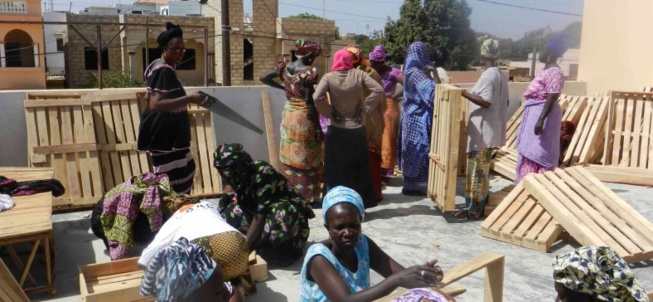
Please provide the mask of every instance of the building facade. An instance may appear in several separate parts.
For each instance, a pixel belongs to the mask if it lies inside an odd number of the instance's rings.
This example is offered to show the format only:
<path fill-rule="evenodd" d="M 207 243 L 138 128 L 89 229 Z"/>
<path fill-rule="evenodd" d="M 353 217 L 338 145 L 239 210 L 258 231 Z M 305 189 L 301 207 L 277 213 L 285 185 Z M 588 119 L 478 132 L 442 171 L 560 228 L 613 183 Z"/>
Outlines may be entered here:
<path fill-rule="evenodd" d="M 65 75 L 65 55 L 64 50 L 67 40 L 67 26 L 64 24 L 47 24 L 43 26 L 45 42 L 45 49 L 46 75 Z M 66 22 L 67 13 L 61 12 L 47 12 L 43 14 L 43 21 L 48 22 Z"/>
<path fill-rule="evenodd" d="M 42 89 L 46 88 L 44 37 L 43 26 L 39 24 L 12 23 L 7 24 L 0 24 L 0 89 Z M 8 1 L 0 0 L 0 20 L 7 21 L 25 21 L 42 22 L 41 2 L 37 0 Z"/>

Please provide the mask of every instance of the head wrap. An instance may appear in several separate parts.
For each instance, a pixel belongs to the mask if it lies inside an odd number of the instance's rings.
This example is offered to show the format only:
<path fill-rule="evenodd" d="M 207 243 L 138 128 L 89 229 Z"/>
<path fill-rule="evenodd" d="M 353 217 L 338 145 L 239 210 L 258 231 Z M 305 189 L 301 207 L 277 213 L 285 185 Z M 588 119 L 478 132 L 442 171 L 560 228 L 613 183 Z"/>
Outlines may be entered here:
<path fill-rule="evenodd" d="M 296 47 L 295 56 L 300 59 L 311 56 L 316 57 L 321 54 L 321 48 L 319 43 L 309 40 L 297 40 L 295 43 Z"/>
<path fill-rule="evenodd" d="M 353 69 L 352 57 L 351 53 L 346 50 L 343 49 L 336 52 L 333 56 L 333 65 L 331 68 L 331 72 L 338 71 L 346 71 L 352 69 Z"/>
<path fill-rule="evenodd" d="M 383 62 L 387 59 L 388 55 L 383 45 L 379 45 L 374 47 L 373 51 L 369 53 L 368 58 L 369 56 L 369 60 L 377 62 Z"/>
<path fill-rule="evenodd" d="M 241 144 L 235 143 L 230 144 L 224 144 L 218 147 L 214 153 L 214 166 L 226 179 L 229 184 L 238 192 L 247 183 L 246 181 L 251 174 L 251 172 L 253 161 L 250 155 L 246 152 Z"/>
<path fill-rule="evenodd" d="M 482 58 L 494 60 L 499 58 L 499 43 L 497 40 L 491 39 L 486 39 L 482 44 L 480 50 L 480 54 Z"/>
<path fill-rule="evenodd" d="M 560 57 L 568 50 L 570 37 L 566 32 L 559 32 L 561 33 L 554 34 L 545 45 L 547 50 L 551 55 L 556 57 Z"/>
<path fill-rule="evenodd" d="M 344 49 L 351 54 L 352 64 L 355 65 L 362 65 L 369 66 L 369 61 L 364 58 L 360 49 L 356 46 L 348 46 L 344 48 Z"/>
<path fill-rule="evenodd" d="M 413 68 L 420 70 L 423 70 L 425 66 L 429 64 L 430 61 L 429 58 L 428 48 L 425 42 L 413 42 L 409 47 L 407 51 L 405 66 L 406 70 Z"/>
<path fill-rule="evenodd" d="M 568 138 L 570 139 L 573 134 L 574 134 L 576 129 L 575 124 L 571 121 L 562 121 L 561 126 L 561 134 L 563 139 Z"/>
<path fill-rule="evenodd" d="M 203 248 L 196 244 L 192 244 L 185 238 L 183 237 L 170 245 L 158 251 L 148 265 L 143 277 L 141 284 L 140 293 L 144 296 L 153 296 L 157 297 L 157 301 L 178 301 L 186 298 L 205 283 L 215 271 L 216 263 L 206 252 Z"/>
<path fill-rule="evenodd" d="M 630 302 L 645 302 L 649 301 L 641 284 L 629 268 L 625 261 L 610 247 L 595 247 L 582 247 L 573 251 L 555 257 L 552 265 L 554 271 L 553 275 L 555 282 L 560 283 L 565 287 L 575 292 L 591 295 L 601 301 Z"/>
<path fill-rule="evenodd" d="M 415 289 L 411 289 L 401 296 L 393 299 L 392 302 L 447 302 L 449 301 L 446 297 L 439 293 L 431 289 L 427 288 L 417 288 Z"/>
<path fill-rule="evenodd" d="M 361 216 L 361 222 L 364 220 L 365 214 L 364 204 L 363 203 L 362 198 L 357 192 L 350 188 L 342 186 L 338 186 L 333 188 L 324 196 L 322 208 L 323 210 L 322 214 L 325 225 L 327 222 L 327 213 L 331 207 L 337 204 L 342 203 L 350 203 L 356 206 Z"/>
<path fill-rule="evenodd" d="M 183 32 L 179 25 L 175 25 L 169 22 L 168 21 L 165 25 L 166 27 L 166 31 L 160 34 L 157 38 L 157 42 L 160 47 L 166 47 L 167 45 L 170 41 L 171 40 L 175 38 L 179 38 L 183 39 Z"/>
<path fill-rule="evenodd" d="M 435 86 L 434 82 L 424 71 L 424 67 L 430 63 L 428 49 L 424 42 L 414 42 L 408 48 L 406 57 L 404 74 L 405 76 L 404 97 L 406 101 L 422 103 L 424 102 L 429 103 L 434 97 Z"/>

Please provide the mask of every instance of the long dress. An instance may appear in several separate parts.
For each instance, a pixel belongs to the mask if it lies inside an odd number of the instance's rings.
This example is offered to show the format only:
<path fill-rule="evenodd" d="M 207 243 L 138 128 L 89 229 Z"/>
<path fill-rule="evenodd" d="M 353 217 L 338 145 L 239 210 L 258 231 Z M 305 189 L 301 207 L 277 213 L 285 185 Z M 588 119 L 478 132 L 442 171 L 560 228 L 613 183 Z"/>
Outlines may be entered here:
<path fill-rule="evenodd" d="M 377 200 L 383 199 L 382 190 L 381 168 L 382 162 L 382 151 L 383 133 L 385 125 L 384 118 L 384 113 L 386 110 L 386 103 L 380 103 L 378 107 L 364 116 L 365 122 L 365 126 L 368 144 L 370 171 L 374 193 Z M 380 84 L 382 84 L 381 76 L 372 68 L 364 65 L 359 65 L 357 69 L 364 71 L 371 77 Z"/>
<path fill-rule="evenodd" d="M 168 175 L 173 190 L 177 193 L 188 194 L 193 186 L 193 182 L 196 166 L 190 151 L 190 120 L 187 110 L 187 106 L 182 106 L 171 111 L 163 112 L 153 111 L 148 108 L 142 114 L 138 138 L 138 150 L 148 152 L 151 156 L 154 173 L 164 173 Z M 149 93 L 158 92 L 167 93 L 166 98 L 173 99 L 185 96 L 186 92 L 177 76 L 175 69 L 169 65 L 165 64 L 161 58 L 151 63 L 145 71 L 145 75 L 147 79 L 147 89 Z"/>
<path fill-rule="evenodd" d="M 517 146 L 518 154 L 515 183 L 519 183 L 523 177 L 530 173 L 541 173 L 554 170 L 559 163 L 560 151 L 560 137 L 562 117 L 562 109 L 556 100 L 544 122 L 542 133 L 538 136 L 534 132 L 535 126 L 544 109 L 545 104 L 549 94 L 561 93 L 564 83 L 564 72 L 556 66 L 541 71 L 538 75 L 530 84 L 524 96 L 526 100 L 524 113 L 517 137 Z"/>
<path fill-rule="evenodd" d="M 400 116 L 400 112 L 399 103 L 393 98 L 399 79 L 403 76 L 400 70 L 394 68 L 390 68 L 380 76 L 384 90 L 386 104 L 386 108 L 384 114 L 384 125 L 382 141 L 382 149 L 381 176 L 386 177 L 393 177 L 397 159 L 397 140 L 399 128 Z"/>
<path fill-rule="evenodd" d="M 404 190 L 418 191 L 426 194 L 428 177 L 428 155 L 430 148 L 431 133 L 435 84 L 426 74 L 423 70 L 429 62 L 428 50 L 424 42 L 415 42 L 409 47 L 406 58 L 404 101 L 402 113 L 402 119 L 399 131 L 399 138 L 401 145 L 398 151 L 398 157 L 401 169 L 404 175 Z"/>
<path fill-rule="evenodd" d="M 322 167 L 323 147 L 322 143 L 316 140 L 315 135 L 318 125 L 314 124 L 308 117 L 308 111 L 305 99 L 304 86 L 308 84 L 315 84 L 318 75 L 316 67 L 308 66 L 293 75 L 287 69 L 287 63 L 281 62 L 276 68 L 277 73 L 283 81 L 287 98 L 282 117 L 280 140 L 280 160 L 282 164 L 280 171 L 288 180 L 291 185 L 307 200 L 311 203 L 315 202 L 319 203 L 321 191 L 320 184 L 322 180 Z"/>
<path fill-rule="evenodd" d="M 265 218 L 265 224 L 264 229 L 257 241 L 256 245 L 258 250 L 271 249 L 278 251 L 283 251 L 285 256 L 293 258 L 299 258 L 308 238 L 310 231 L 307 220 L 314 215 L 307 200 L 302 197 L 288 182 L 285 177 L 265 161 L 256 161 L 252 164 L 251 179 L 246 181 L 252 185 L 242 186 L 241 190 L 234 193 L 226 193 L 222 195 L 220 202 L 220 211 L 228 223 L 242 233 L 246 234 L 255 215 L 262 214 Z"/>

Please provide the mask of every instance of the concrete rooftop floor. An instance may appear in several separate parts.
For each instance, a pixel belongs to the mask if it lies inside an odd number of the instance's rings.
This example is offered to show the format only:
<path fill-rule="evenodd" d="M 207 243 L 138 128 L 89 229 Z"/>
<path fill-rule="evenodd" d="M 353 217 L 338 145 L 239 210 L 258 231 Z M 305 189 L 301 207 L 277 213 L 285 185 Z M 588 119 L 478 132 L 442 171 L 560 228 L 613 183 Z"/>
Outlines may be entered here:
<path fill-rule="evenodd" d="M 553 287 L 551 264 L 554 255 L 571 250 L 576 246 L 573 242 L 559 241 L 548 254 L 485 238 L 480 235 L 480 222 L 459 221 L 436 210 L 430 199 L 402 196 L 400 180 L 396 180 L 384 189 L 385 198 L 378 207 L 368 210 L 366 220 L 363 225 L 363 232 L 372 239 L 393 258 L 405 266 L 415 265 L 436 257 L 445 271 L 450 268 L 485 252 L 491 252 L 505 255 L 506 261 L 504 288 L 504 301 L 555 301 L 555 291 Z M 80 301 L 77 266 L 109 261 L 109 257 L 105 255 L 103 243 L 90 232 L 88 218 L 90 211 L 53 215 L 57 254 L 56 265 L 56 282 L 58 289 L 56 296 L 40 295 L 30 296 L 35 301 Z M 258 293 L 246 299 L 253 302 L 274 301 L 299 301 L 298 283 L 301 260 L 288 268 L 270 268 L 268 281 L 257 284 Z M 616 184 L 605 184 L 648 219 L 653 221 L 653 208 L 648 194 L 653 194 L 652 188 Z M 484 272 L 480 271 L 455 283 L 467 287 L 467 292 L 456 297 L 456 301 L 482 301 Z M 647 290 L 653 290 L 653 260 L 631 266 Z M 316 218 L 310 221 L 311 232 L 308 244 L 326 239 L 327 233 L 321 220 L 321 210 L 316 210 Z M 491 182 L 491 191 L 499 191 L 511 182 L 495 176 Z M 455 200 L 459 205 L 464 203 L 463 192 L 464 178 L 458 178 L 458 195 Z M 379 282 L 382 278 L 373 272 L 372 284 Z"/>

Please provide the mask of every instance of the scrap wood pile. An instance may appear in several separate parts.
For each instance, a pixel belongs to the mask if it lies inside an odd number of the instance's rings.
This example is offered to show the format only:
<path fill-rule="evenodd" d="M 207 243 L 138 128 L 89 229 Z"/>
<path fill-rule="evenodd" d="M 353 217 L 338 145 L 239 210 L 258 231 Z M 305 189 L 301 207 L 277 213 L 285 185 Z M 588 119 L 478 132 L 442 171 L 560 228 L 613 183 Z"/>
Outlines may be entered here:
<path fill-rule="evenodd" d="M 137 151 L 137 139 L 141 113 L 144 108 L 141 92 L 114 93 L 98 92 L 96 93 L 62 94 L 30 94 L 24 102 L 28 139 L 28 160 L 30 167 L 50 167 L 55 169 L 54 178 L 60 180 L 66 191 L 64 195 L 53 199 L 54 210 L 66 210 L 92 207 L 106 191 L 136 175 L 151 171 L 151 163 L 146 153 Z M 216 170 L 212 168 L 212 151 L 216 148 L 210 111 L 194 105 L 188 109 L 191 120 L 191 149 L 197 167 L 192 194 L 201 195 L 221 193 L 220 178 Z"/>

